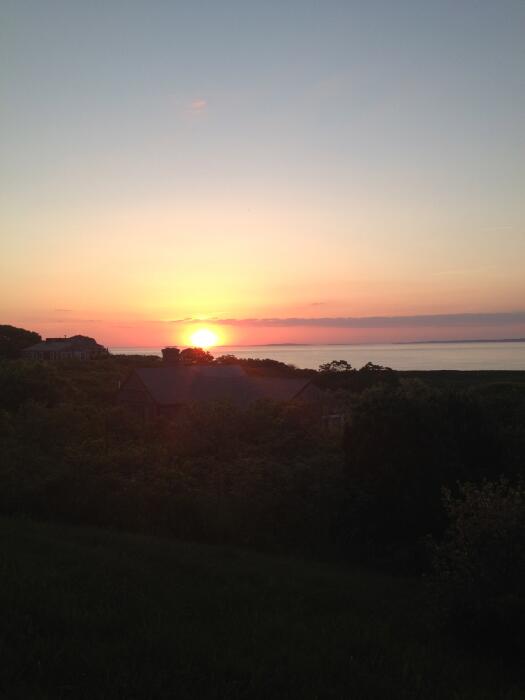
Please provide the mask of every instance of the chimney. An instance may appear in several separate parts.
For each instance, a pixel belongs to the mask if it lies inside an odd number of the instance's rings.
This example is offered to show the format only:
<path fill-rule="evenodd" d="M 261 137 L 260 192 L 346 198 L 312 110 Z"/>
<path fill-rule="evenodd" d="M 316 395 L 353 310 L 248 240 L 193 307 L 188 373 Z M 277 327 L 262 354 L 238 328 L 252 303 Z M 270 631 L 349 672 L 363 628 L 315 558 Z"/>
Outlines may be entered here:
<path fill-rule="evenodd" d="M 178 365 L 180 358 L 180 352 L 178 348 L 174 347 L 167 347 L 162 349 L 163 364 L 168 365 Z"/>

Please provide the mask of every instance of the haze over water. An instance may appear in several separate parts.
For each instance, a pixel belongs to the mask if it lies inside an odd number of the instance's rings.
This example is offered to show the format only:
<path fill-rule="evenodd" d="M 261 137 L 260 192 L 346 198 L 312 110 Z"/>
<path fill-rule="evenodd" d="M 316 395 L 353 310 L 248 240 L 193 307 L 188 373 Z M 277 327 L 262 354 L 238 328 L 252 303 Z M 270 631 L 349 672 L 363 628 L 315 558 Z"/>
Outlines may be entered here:
<path fill-rule="evenodd" d="M 268 346 L 222 346 L 211 350 L 215 357 L 225 354 L 233 354 L 241 358 L 269 358 L 302 368 L 317 369 L 320 364 L 333 360 L 345 359 L 358 369 L 368 362 L 385 365 L 397 370 L 525 370 L 525 341 L 521 342 L 490 342 L 387 344 L 347 345 L 290 345 Z M 160 348 L 116 348 L 109 348 L 114 354 L 137 354 L 160 355 Z"/>

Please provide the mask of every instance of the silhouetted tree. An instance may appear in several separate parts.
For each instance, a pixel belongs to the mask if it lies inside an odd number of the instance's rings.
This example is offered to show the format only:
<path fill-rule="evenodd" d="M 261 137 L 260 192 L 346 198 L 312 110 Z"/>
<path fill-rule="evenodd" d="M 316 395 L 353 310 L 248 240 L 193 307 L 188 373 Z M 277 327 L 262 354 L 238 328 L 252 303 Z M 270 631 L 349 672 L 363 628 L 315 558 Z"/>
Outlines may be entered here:
<path fill-rule="evenodd" d="M 389 367 L 372 363 L 373 362 L 369 362 L 359 369 L 360 372 L 392 372 L 393 370 Z"/>
<path fill-rule="evenodd" d="M 354 371 L 351 364 L 345 360 L 332 360 L 332 361 L 319 365 L 319 371 L 325 373 L 332 373 L 349 372 Z"/>
<path fill-rule="evenodd" d="M 85 345 L 96 347 L 101 347 L 94 338 L 84 335 L 78 334 L 73 336 L 68 339 L 75 345 L 80 345 L 87 346 Z"/>
<path fill-rule="evenodd" d="M 239 358 L 232 354 L 227 354 L 216 358 L 214 363 L 225 365 L 238 365 L 242 367 L 246 373 L 253 375 L 268 376 L 315 376 L 316 371 L 307 369 L 298 369 L 293 365 L 284 363 L 273 359 L 265 358 Z"/>
<path fill-rule="evenodd" d="M 4 358 L 13 359 L 19 357 L 22 350 L 43 340 L 38 333 L 19 328 L 9 325 L 0 325 L 0 357 Z"/>
<path fill-rule="evenodd" d="M 207 351 L 202 348 L 193 347 L 195 348 L 186 348 L 180 352 L 180 362 L 187 364 L 209 364 L 213 363 L 214 359 L 212 355 Z"/>
<path fill-rule="evenodd" d="M 215 363 L 218 364 L 231 365 L 240 364 L 240 360 L 235 355 L 231 354 L 225 354 L 215 358 Z"/>

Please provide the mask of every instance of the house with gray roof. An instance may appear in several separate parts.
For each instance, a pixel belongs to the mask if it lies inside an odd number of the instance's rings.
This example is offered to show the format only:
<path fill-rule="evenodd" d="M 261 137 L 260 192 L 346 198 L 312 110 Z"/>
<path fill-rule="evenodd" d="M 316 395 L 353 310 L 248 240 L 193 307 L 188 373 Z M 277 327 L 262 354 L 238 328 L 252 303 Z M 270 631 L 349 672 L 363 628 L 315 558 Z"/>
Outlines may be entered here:
<path fill-rule="evenodd" d="M 159 415 L 172 415 L 185 404 L 207 401 L 226 401 L 240 408 L 244 408 L 258 400 L 266 399 L 285 402 L 294 400 L 311 401 L 319 397 L 319 391 L 308 378 L 252 376 L 246 373 L 243 368 L 237 365 L 185 365 L 181 364 L 150 368 L 137 368 L 127 378 L 120 387 L 117 398 L 118 403 L 127 407 L 146 418 Z"/>
<path fill-rule="evenodd" d="M 52 361 L 68 359 L 88 360 L 103 356 L 108 354 L 107 349 L 100 345 L 92 338 L 80 335 L 70 337 L 54 338 L 50 338 L 22 350 L 21 354 L 23 358 L 35 360 L 48 360 Z"/>

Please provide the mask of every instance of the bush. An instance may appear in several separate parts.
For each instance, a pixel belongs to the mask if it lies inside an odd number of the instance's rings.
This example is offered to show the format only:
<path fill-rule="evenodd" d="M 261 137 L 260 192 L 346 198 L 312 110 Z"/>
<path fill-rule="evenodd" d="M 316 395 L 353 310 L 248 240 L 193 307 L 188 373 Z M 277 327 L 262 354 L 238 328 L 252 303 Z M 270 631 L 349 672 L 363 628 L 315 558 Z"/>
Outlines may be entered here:
<path fill-rule="evenodd" d="M 62 378 L 58 373 L 55 366 L 39 362 L 27 361 L 8 361 L 0 360 L 0 408 L 10 411 L 14 411 L 27 401 L 37 401 L 49 407 L 57 402 L 64 382 Z"/>
<path fill-rule="evenodd" d="M 344 438 L 347 484 L 353 500 L 352 509 L 357 536 L 381 545 L 397 542 L 411 543 L 426 535 L 441 533 L 447 524 L 441 500 L 441 487 L 452 487 L 459 480 L 481 480 L 502 472 L 499 465 L 502 452 L 498 436 L 489 414 L 471 395 L 458 393 L 450 394 L 432 389 L 417 381 L 405 382 L 396 387 L 377 386 L 364 392 L 354 408 Z"/>
<path fill-rule="evenodd" d="M 469 483 L 461 484 L 459 496 L 453 497 L 450 491 L 444 490 L 444 505 L 449 518 L 449 527 L 442 543 L 433 547 L 434 561 L 434 586 L 440 606 L 450 620 L 479 635 L 486 641 L 491 639 L 499 644 L 506 640 L 512 645 L 523 632 L 525 624 L 525 482 L 521 481 L 514 485 L 502 478 L 495 482 L 485 482 L 480 485 Z"/>
<path fill-rule="evenodd" d="M 20 359 L 0 360 L 0 511 L 154 532 L 210 541 L 238 542 L 322 552 L 330 550 L 413 566 L 415 554 L 428 553 L 420 539 L 429 532 L 440 537 L 447 526 L 447 516 L 441 500 L 441 486 L 457 489 L 456 482 L 492 480 L 506 468 L 510 478 L 518 473 L 523 452 L 525 399 L 519 384 L 487 387 L 484 391 L 447 393 L 418 382 L 398 382 L 397 373 L 369 365 L 358 371 L 326 373 L 330 376 L 371 379 L 378 382 L 364 391 L 338 384 L 324 396 L 329 411 L 351 416 L 342 453 L 340 438 L 323 430 L 322 405 L 260 401 L 242 410 L 226 403 L 199 403 L 186 406 L 174 416 L 164 416 L 146 423 L 113 403 L 119 382 L 134 367 L 159 365 L 160 358 L 106 357 L 91 361 L 35 362 Z M 273 375 L 300 372 L 270 360 L 239 360 L 249 372 Z"/>

